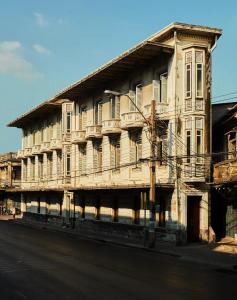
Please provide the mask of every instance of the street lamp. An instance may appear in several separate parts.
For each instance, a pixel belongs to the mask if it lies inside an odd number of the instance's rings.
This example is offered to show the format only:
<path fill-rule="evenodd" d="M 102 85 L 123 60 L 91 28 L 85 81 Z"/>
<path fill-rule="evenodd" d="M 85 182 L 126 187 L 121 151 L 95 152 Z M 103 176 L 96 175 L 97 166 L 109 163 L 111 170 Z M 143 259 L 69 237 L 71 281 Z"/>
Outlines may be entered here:
<path fill-rule="evenodd" d="M 148 233 L 148 239 L 149 237 L 148 246 L 151 248 L 155 247 L 155 238 L 156 240 L 155 233 L 155 186 L 156 164 L 156 153 L 155 149 L 156 145 L 156 101 L 154 100 L 151 101 L 151 115 L 149 120 L 145 117 L 140 109 L 133 100 L 130 96 L 124 93 L 120 93 L 116 91 L 109 90 L 105 90 L 104 93 L 107 94 L 117 96 L 125 96 L 130 100 L 137 110 L 142 116 L 148 126 L 150 134 L 150 148 L 151 156 L 149 160 L 150 164 L 150 186 L 149 207 L 150 213 Z"/>

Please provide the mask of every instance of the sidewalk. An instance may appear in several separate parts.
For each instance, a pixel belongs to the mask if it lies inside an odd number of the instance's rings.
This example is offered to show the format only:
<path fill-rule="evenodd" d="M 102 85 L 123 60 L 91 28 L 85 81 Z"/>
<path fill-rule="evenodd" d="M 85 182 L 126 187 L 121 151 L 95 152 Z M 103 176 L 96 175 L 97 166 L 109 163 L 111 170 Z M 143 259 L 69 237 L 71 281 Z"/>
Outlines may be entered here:
<path fill-rule="evenodd" d="M 162 241 L 156 241 L 156 245 L 155 249 L 150 249 L 144 246 L 144 241 L 133 240 L 126 238 L 104 235 L 86 231 L 81 231 L 67 227 L 56 226 L 48 223 L 36 221 L 28 221 L 20 219 L 12 220 L 12 222 L 39 229 L 46 229 L 63 232 L 79 237 L 79 238 L 96 240 L 98 242 L 105 242 L 125 247 L 129 247 L 138 248 L 142 250 L 167 255 L 174 256 L 181 260 L 182 260 L 209 265 L 221 270 L 237 273 L 237 243 L 232 239 L 226 239 L 214 244 L 188 244 L 184 246 L 178 246 Z"/>

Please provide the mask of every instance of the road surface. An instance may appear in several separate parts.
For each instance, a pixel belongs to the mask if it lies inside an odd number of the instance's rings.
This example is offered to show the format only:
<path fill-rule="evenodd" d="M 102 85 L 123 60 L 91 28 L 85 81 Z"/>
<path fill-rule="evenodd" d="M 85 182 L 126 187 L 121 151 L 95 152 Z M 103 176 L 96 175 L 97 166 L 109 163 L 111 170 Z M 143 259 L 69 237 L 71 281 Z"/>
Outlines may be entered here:
<path fill-rule="evenodd" d="M 71 236 L 64 233 L 26 227 L 10 221 L 0 221 L 0 300 L 28 299 L 32 300 L 57 299 L 117 299 L 121 300 L 128 299 L 183 299 L 228 299 L 235 299 L 237 294 L 237 274 L 214 267 L 191 262 L 184 261 L 179 258 L 167 255 L 150 253 L 143 250 L 125 247 L 121 247 Z"/>

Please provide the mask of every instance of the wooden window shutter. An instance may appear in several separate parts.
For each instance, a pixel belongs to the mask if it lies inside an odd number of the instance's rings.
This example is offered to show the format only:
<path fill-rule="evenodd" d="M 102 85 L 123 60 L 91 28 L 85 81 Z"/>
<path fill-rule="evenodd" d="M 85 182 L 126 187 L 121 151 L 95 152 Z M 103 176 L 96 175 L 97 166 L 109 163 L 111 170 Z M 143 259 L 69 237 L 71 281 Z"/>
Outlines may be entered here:
<path fill-rule="evenodd" d="M 137 143 L 137 161 L 140 161 L 138 160 L 142 158 L 142 143 Z"/>
<path fill-rule="evenodd" d="M 136 86 L 136 105 L 140 110 L 142 103 L 142 84 L 141 86 L 140 84 Z"/>
<path fill-rule="evenodd" d="M 113 140 L 112 139 L 111 145 L 110 160 L 110 162 L 111 168 L 115 168 L 115 158 L 116 154 L 115 149 L 116 151 L 115 145 Z"/>
<path fill-rule="evenodd" d="M 82 125 L 81 129 L 84 130 L 86 129 L 87 121 L 87 114 L 86 107 L 83 107 L 81 113 Z"/>
<path fill-rule="evenodd" d="M 168 143 L 167 139 L 163 139 L 165 140 L 162 140 L 162 157 L 161 155 L 162 159 L 162 162 L 165 163 L 167 162 L 168 150 Z"/>
<path fill-rule="evenodd" d="M 130 134 L 130 161 L 131 163 L 136 161 L 136 145 L 134 139 L 134 135 L 132 134 Z"/>
<path fill-rule="evenodd" d="M 160 160 L 162 159 L 162 141 L 158 141 L 157 144 L 157 159 Z"/>
<path fill-rule="evenodd" d="M 167 73 L 163 74 L 160 76 L 161 86 L 161 102 L 166 103 L 167 101 Z"/>
<path fill-rule="evenodd" d="M 79 174 L 81 175 L 83 172 L 83 154 L 81 148 L 80 150 L 80 145 L 79 147 Z"/>
<path fill-rule="evenodd" d="M 135 105 L 134 106 L 133 102 L 135 103 L 135 91 L 131 90 L 129 92 L 129 96 L 131 99 L 132 100 L 128 99 L 129 103 L 129 111 L 132 112 L 136 111 Z"/>
<path fill-rule="evenodd" d="M 116 163 L 115 161 L 116 167 L 118 167 L 120 166 L 120 141 L 118 141 L 116 147 Z"/>
<path fill-rule="evenodd" d="M 97 147 L 96 143 L 94 143 L 93 152 L 93 170 L 96 172 L 98 168 L 98 154 Z"/>
<path fill-rule="evenodd" d="M 116 100 L 115 98 L 116 103 L 115 118 L 119 119 L 120 117 L 120 97 L 118 96 L 116 96 Z"/>
<path fill-rule="evenodd" d="M 153 80 L 153 99 L 157 101 L 158 102 L 160 102 L 160 81 L 158 80 Z"/>
<path fill-rule="evenodd" d="M 102 123 L 102 103 L 100 103 L 102 102 L 98 103 L 98 124 L 101 125 Z"/>
<path fill-rule="evenodd" d="M 83 109 L 84 108 L 80 107 L 79 120 L 79 130 L 82 130 L 82 125 L 83 127 L 82 123 L 83 123 L 82 119 L 83 115 Z"/>

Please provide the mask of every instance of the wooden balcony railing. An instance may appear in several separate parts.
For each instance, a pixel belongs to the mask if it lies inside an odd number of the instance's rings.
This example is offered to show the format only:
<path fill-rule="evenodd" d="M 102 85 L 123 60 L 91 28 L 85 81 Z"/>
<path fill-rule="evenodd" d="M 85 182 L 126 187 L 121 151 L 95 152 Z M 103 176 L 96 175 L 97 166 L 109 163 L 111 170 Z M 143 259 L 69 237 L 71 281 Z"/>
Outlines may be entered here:
<path fill-rule="evenodd" d="M 116 134 L 121 133 L 120 120 L 121 119 L 111 119 L 109 120 L 104 120 L 102 123 L 102 134 L 105 135 Z"/>
<path fill-rule="evenodd" d="M 217 184 L 228 182 L 232 182 L 237 181 L 237 158 L 233 158 L 235 159 L 225 160 L 223 161 L 215 164 L 214 166 L 213 175 L 214 182 Z"/>
<path fill-rule="evenodd" d="M 87 126 L 86 129 L 86 137 L 87 139 L 94 138 L 102 138 L 102 132 L 101 134 L 102 125 L 90 125 L 92 126 Z"/>
<path fill-rule="evenodd" d="M 144 124 L 144 120 L 140 112 L 137 111 L 133 112 L 123 113 L 121 116 L 121 128 L 127 130 L 135 128 L 142 128 Z"/>

